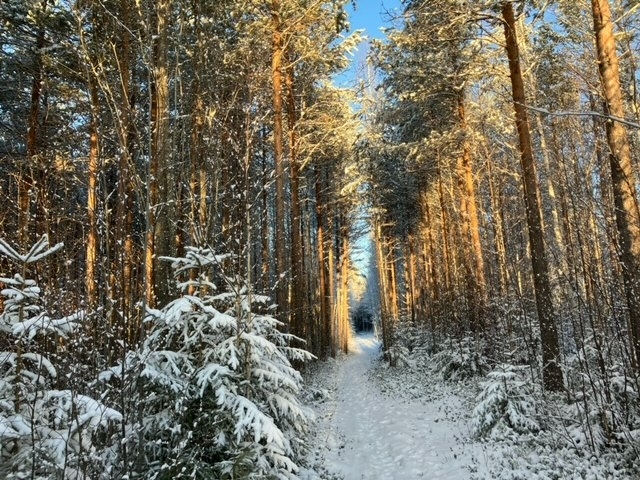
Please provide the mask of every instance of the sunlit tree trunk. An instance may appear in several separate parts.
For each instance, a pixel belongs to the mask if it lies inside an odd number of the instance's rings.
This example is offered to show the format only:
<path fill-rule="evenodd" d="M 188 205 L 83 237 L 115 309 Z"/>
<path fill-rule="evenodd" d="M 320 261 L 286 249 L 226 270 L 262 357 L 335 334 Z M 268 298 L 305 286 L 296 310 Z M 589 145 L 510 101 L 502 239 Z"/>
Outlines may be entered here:
<path fill-rule="evenodd" d="M 339 347 L 344 353 L 348 353 L 348 344 L 350 328 L 350 324 L 348 298 L 348 284 L 350 264 L 349 256 L 350 252 L 347 227 L 343 224 L 341 230 L 341 241 L 342 245 L 341 249 L 340 268 L 340 279 L 338 296 L 339 300 L 339 317 L 338 315 Z"/>
<path fill-rule="evenodd" d="M 609 120 L 606 125 L 607 139 L 610 151 L 609 155 L 617 226 L 620 243 L 620 257 L 630 323 L 631 342 L 635 355 L 636 369 L 640 360 L 640 217 L 636 194 L 636 177 L 633 166 L 630 147 L 625 126 L 617 121 Z M 625 113 L 622 98 L 618 61 L 610 7 L 607 0 L 591 0 L 600 78 L 606 104 L 606 113 L 618 118 L 624 118 Z"/>
<path fill-rule="evenodd" d="M 384 241 L 380 219 L 376 217 L 375 222 L 375 238 L 374 238 L 376 258 L 376 264 L 378 272 L 378 280 L 379 284 L 378 288 L 380 293 L 380 312 L 382 333 L 383 345 L 384 351 L 388 350 L 391 345 L 391 336 L 389 326 L 389 313 L 387 293 L 388 292 L 385 257 L 384 246 Z"/>
<path fill-rule="evenodd" d="M 557 392 L 563 388 L 563 379 L 559 364 L 559 350 L 557 330 L 548 273 L 548 265 L 544 242 L 544 235 L 540 210 L 537 179 L 526 107 L 526 101 L 522 74 L 513 7 L 512 3 L 506 2 L 502 6 L 507 53 L 508 57 L 513 100 L 516 118 L 516 127 L 518 132 L 526 211 L 533 278 L 537 310 L 541 333 L 543 360 L 543 381 L 546 389 Z"/>
<path fill-rule="evenodd" d="M 86 251 L 86 286 L 87 304 L 92 311 L 97 307 L 98 301 L 98 283 L 97 272 L 98 250 L 98 184 L 100 147 L 99 143 L 98 126 L 99 105 L 98 94 L 94 81 L 89 79 L 89 92 L 91 105 L 90 137 L 88 167 L 87 206 L 88 227 Z"/>
<path fill-rule="evenodd" d="M 337 344 L 335 340 L 335 335 L 336 313 L 335 309 L 336 277 L 336 245 L 335 222 L 332 211 L 329 215 L 328 228 L 328 245 L 329 245 L 327 258 L 328 262 L 328 290 L 327 295 L 328 301 L 329 323 L 329 343 L 332 357 L 335 357 L 337 353 Z"/>
<path fill-rule="evenodd" d="M 471 329 L 476 330 L 484 330 L 484 312 L 486 300 L 486 283 L 484 262 L 481 241 L 473 172 L 473 162 L 469 140 L 465 137 L 458 167 L 458 180 L 461 200 L 462 230 L 464 241 L 463 249 L 471 251 L 465 255 L 467 263 L 471 263 L 470 278 L 466 280 L 470 285 L 471 291 L 469 296 L 473 304 L 470 305 L 471 319 Z M 468 128 L 465 110 L 464 93 L 462 90 L 458 95 L 457 102 L 458 118 L 463 134 L 468 135 Z"/>
<path fill-rule="evenodd" d="M 285 219 L 286 209 L 286 173 L 284 151 L 283 106 L 283 65 L 284 45 L 280 12 L 281 8 L 281 0 L 272 0 L 271 4 L 272 26 L 272 60 L 271 65 L 273 96 L 274 152 L 276 195 L 275 235 L 277 284 L 276 297 L 282 321 L 289 322 L 289 303 L 288 299 L 289 285 L 287 268 L 286 231 Z"/>
<path fill-rule="evenodd" d="M 327 207 L 324 203 L 324 190 L 323 173 L 321 168 L 316 168 L 316 176 L 315 197 L 317 225 L 317 252 L 318 274 L 318 289 L 320 317 L 321 339 L 321 345 L 327 347 L 330 345 L 331 333 L 331 315 L 329 281 L 329 274 L 325 249 L 326 237 L 325 232 Z"/>

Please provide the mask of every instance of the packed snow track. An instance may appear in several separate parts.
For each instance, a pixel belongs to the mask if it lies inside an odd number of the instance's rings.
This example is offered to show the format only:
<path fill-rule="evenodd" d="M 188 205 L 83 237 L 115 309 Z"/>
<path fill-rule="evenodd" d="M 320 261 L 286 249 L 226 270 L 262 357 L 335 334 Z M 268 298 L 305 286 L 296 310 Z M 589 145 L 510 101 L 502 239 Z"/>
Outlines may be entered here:
<path fill-rule="evenodd" d="M 328 400 L 317 408 L 316 455 L 332 478 L 343 478 L 347 480 L 384 480 L 441 479 L 452 480 L 472 478 L 477 462 L 472 455 L 471 445 L 461 446 L 461 438 L 468 436 L 466 422 L 448 420 L 446 412 L 461 407 L 455 398 L 434 402 L 422 402 L 415 400 L 408 400 L 395 392 L 381 392 L 379 384 L 371 379 L 370 371 L 380 354 L 380 343 L 372 336 L 359 336 L 354 338 L 350 355 L 336 363 L 332 378 L 326 378 L 329 389 L 333 391 Z"/>

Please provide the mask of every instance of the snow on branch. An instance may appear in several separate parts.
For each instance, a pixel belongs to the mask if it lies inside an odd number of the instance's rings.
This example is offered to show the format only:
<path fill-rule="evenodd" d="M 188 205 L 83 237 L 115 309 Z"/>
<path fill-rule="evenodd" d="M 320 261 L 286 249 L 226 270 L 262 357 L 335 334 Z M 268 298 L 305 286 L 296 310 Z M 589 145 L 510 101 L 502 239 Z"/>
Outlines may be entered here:
<path fill-rule="evenodd" d="M 49 249 L 49 240 L 47 235 L 43 235 L 30 249 L 24 256 L 20 254 L 3 239 L 0 239 L 0 254 L 1 254 L 17 262 L 25 264 L 36 262 L 63 248 L 63 243 L 59 243 Z"/>

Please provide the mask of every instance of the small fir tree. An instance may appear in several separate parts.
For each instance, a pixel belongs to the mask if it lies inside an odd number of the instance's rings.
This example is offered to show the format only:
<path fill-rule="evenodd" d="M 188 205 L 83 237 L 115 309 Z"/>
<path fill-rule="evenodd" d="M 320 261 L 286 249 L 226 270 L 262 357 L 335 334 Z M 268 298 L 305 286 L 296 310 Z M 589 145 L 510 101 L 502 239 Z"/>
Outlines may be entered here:
<path fill-rule="evenodd" d="M 0 477 L 7 479 L 31 478 L 36 479 L 65 478 L 109 478 L 110 463 L 115 451 L 111 448 L 99 447 L 96 441 L 97 434 L 111 423 L 122 421 L 120 413 L 89 397 L 69 388 L 70 372 L 61 371 L 44 353 L 43 337 L 53 337 L 53 346 L 60 343 L 79 327 L 84 315 L 81 311 L 63 318 L 55 319 L 50 317 L 43 305 L 40 289 L 35 280 L 27 278 L 29 266 L 51 255 L 62 248 L 62 243 L 49 248 L 48 238 L 44 235 L 25 255 L 20 254 L 0 238 L 0 254 L 17 265 L 19 272 L 11 278 L 0 278 L 0 282 L 7 287 L 0 292 L 4 298 L 4 310 L 0 315 L 0 334 L 4 351 L 0 351 Z M 105 446 L 103 434 L 100 444 Z"/>
<path fill-rule="evenodd" d="M 232 257 L 216 255 L 208 248 L 188 248 L 184 257 L 167 259 L 172 263 L 182 294 L 160 310 L 149 309 L 145 321 L 150 331 L 137 358 L 145 393 L 144 404 L 144 451 L 152 466 L 148 473 L 149 478 L 289 478 L 295 478 L 301 445 L 298 438 L 305 428 L 310 414 L 298 400 L 302 378 L 289 361 L 305 361 L 313 357 L 303 349 L 288 347 L 293 337 L 280 331 L 281 323 L 266 312 L 268 297 L 252 294 L 250 285 L 241 277 L 226 277 L 220 265 L 232 263 Z"/>

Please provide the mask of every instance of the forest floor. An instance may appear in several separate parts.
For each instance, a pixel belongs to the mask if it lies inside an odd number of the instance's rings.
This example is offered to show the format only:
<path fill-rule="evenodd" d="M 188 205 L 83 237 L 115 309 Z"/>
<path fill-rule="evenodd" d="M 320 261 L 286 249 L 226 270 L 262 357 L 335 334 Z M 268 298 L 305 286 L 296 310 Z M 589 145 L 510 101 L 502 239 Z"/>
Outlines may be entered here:
<path fill-rule="evenodd" d="M 470 441 L 470 407 L 456 392 L 444 385 L 421 385 L 395 374 L 390 375 L 384 363 L 380 361 L 380 343 L 371 335 L 353 337 L 350 355 L 325 362 L 318 362 L 308 377 L 309 387 L 309 402 L 315 411 L 316 419 L 309 436 L 309 469 L 302 471 L 300 477 L 306 480 L 331 479 L 358 480 L 395 480 L 429 479 L 466 480 L 486 477 L 486 458 L 481 445 Z"/>

